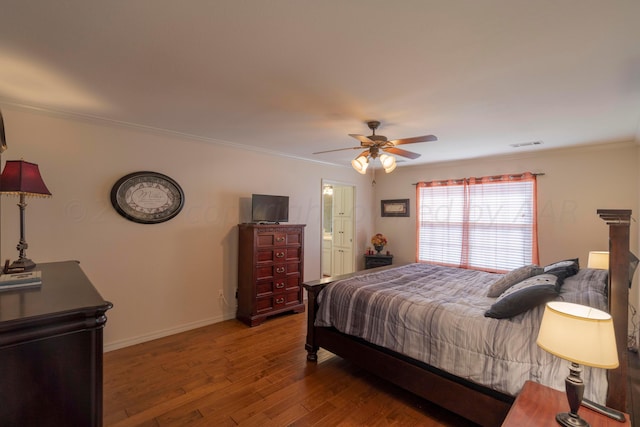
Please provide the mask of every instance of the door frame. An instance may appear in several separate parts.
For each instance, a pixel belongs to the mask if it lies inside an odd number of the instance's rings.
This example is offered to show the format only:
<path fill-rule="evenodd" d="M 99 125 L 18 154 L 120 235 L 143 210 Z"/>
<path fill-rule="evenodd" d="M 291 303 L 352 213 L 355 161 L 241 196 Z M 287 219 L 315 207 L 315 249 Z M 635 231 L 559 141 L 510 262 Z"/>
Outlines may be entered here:
<path fill-rule="evenodd" d="M 355 238 L 356 234 L 356 193 L 357 189 L 356 184 L 323 178 L 321 180 L 321 188 L 320 195 L 321 199 L 320 232 L 320 277 L 323 278 L 323 260 L 324 224 L 325 219 L 324 194 L 324 189 L 326 185 L 349 187 L 353 187 L 353 196 L 351 209 L 352 227 L 353 232 L 352 241 L 352 262 L 353 272 L 357 271 L 356 262 Z"/>

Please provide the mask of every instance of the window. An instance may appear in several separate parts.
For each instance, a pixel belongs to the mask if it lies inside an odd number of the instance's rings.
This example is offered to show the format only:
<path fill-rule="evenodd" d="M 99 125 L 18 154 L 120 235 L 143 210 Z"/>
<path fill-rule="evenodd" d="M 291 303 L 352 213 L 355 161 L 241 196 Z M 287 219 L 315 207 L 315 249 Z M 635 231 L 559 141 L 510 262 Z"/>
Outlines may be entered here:
<path fill-rule="evenodd" d="M 458 180 L 423 182 L 417 184 L 418 236 L 418 261 L 461 267 L 502 272 L 533 263 L 538 263 L 536 203 L 536 176 L 530 173 L 518 175 L 507 175 L 495 177 L 469 178 Z"/>

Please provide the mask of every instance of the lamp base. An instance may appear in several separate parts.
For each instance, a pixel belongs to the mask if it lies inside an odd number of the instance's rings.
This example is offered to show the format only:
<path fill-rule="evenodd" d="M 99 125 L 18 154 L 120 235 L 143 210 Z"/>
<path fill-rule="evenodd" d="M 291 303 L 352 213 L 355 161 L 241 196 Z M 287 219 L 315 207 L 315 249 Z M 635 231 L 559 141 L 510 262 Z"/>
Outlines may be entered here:
<path fill-rule="evenodd" d="M 12 263 L 9 267 L 9 270 L 22 271 L 28 271 L 33 269 L 37 266 L 36 265 L 33 261 L 27 258 L 20 258 Z"/>
<path fill-rule="evenodd" d="M 583 419 L 577 414 L 573 415 L 570 413 L 565 412 L 563 413 L 558 413 L 556 416 L 556 421 L 561 425 L 565 427 L 590 427 L 589 423 Z"/>

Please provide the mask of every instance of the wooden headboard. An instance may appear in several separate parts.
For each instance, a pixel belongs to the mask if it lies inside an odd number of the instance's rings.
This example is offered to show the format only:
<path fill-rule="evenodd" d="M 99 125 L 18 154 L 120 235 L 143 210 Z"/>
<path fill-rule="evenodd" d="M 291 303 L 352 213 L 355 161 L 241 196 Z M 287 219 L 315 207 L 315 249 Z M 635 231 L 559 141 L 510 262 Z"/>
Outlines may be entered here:
<path fill-rule="evenodd" d="M 626 412 L 627 408 L 628 341 L 628 316 L 630 245 L 630 230 L 631 210 L 598 209 L 597 213 L 609 226 L 609 282 L 608 293 L 609 311 L 613 318 L 619 361 L 619 367 L 608 372 L 609 390 L 606 406 Z"/>

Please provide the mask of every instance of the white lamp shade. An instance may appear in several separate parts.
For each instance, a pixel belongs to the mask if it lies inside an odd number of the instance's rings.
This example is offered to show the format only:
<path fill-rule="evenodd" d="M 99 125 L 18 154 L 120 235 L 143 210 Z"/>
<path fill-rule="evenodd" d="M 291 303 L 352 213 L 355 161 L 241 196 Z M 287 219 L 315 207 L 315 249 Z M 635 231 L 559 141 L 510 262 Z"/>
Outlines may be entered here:
<path fill-rule="evenodd" d="M 558 301 L 553 301 L 546 304 L 536 344 L 549 353 L 566 360 L 583 365 L 609 369 L 614 369 L 619 365 L 612 317 L 607 313 L 588 306 Z"/>
<path fill-rule="evenodd" d="M 393 165 L 387 168 L 385 168 L 385 172 L 388 173 L 389 173 L 395 170 L 397 166 L 396 162 L 394 161 Z"/>
<path fill-rule="evenodd" d="M 602 269 L 609 270 L 609 251 L 590 251 L 588 259 L 588 268 L 598 269 Z"/>
<path fill-rule="evenodd" d="M 396 161 L 395 157 L 385 154 L 381 154 L 380 159 L 381 163 L 386 173 L 389 173 L 396 169 Z"/>
<path fill-rule="evenodd" d="M 368 160 L 366 156 L 361 155 L 355 159 L 351 162 L 354 169 L 360 173 L 365 175 L 368 165 Z"/>

